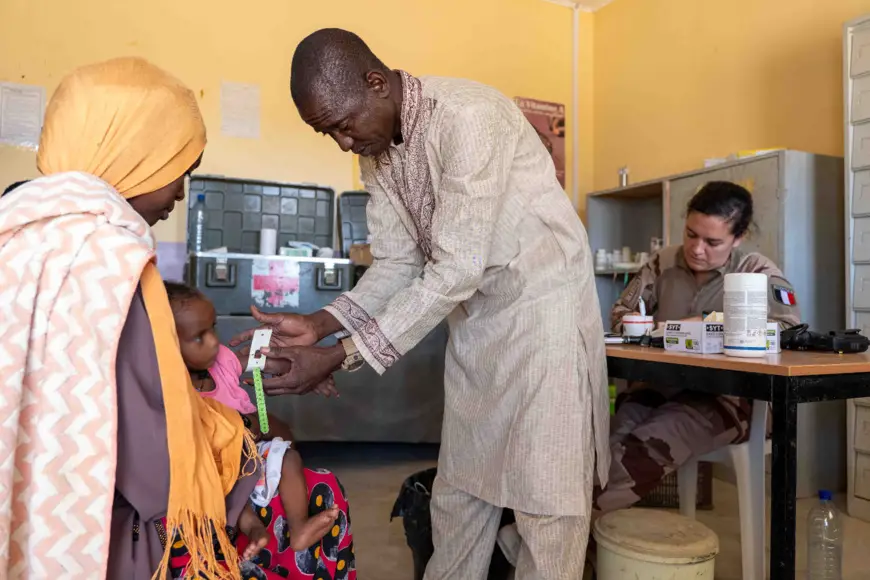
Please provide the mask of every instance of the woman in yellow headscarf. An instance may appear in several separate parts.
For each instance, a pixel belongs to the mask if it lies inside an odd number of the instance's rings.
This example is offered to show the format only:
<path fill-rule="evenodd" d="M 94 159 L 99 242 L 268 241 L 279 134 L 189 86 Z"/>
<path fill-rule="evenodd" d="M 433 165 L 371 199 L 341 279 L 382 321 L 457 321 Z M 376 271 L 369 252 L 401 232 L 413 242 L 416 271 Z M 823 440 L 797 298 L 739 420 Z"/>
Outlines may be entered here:
<path fill-rule="evenodd" d="M 80 68 L 61 82 L 47 109 L 37 162 L 43 175 L 0 198 L 0 455 L 0 578 L 146 579 L 165 576 L 175 533 L 192 554 L 188 577 L 238 578 L 238 559 L 225 531 L 228 522 L 234 526 L 254 485 L 251 441 L 238 414 L 195 393 L 182 360 L 165 289 L 155 265 L 155 242 L 149 226 L 166 217 L 184 197 L 184 179 L 199 163 L 207 136 L 194 94 L 183 84 L 143 59 L 123 58 Z M 217 565 L 220 551 L 227 558 L 227 566 Z"/>

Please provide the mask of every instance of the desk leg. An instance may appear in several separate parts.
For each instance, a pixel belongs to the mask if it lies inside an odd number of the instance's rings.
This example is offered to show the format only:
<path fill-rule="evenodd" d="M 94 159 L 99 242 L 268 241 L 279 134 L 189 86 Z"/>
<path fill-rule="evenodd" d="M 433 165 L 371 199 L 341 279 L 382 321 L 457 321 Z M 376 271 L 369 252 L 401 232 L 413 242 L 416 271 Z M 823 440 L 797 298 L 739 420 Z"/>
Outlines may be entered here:
<path fill-rule="evenodd" d="M 772 403 L 773 425 L 772 450 L 772 474 L 770 556 L 770 580 L 795 580 L 796 541 L 795 529 L 796 509 L 796 463 L 797 407 L 790 392 L 792 386 L 788 377 L 773 377 L 772 382 Z"/>

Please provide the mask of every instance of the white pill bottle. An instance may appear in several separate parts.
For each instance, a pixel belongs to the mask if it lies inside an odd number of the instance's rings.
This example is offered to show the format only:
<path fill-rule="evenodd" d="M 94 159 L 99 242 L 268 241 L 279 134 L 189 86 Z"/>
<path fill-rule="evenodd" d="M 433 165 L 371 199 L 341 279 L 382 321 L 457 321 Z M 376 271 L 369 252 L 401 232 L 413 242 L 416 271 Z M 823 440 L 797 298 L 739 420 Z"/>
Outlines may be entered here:
<path fill-rule="evenodd" d="M 766 332 L 768 309 L 768 278 L 766 274 L 752 273 L 734 273 L 724 275 L 724 351 L 726 355 L 737 357 L 759 358 L 766 356 L 767 344 Z"/>

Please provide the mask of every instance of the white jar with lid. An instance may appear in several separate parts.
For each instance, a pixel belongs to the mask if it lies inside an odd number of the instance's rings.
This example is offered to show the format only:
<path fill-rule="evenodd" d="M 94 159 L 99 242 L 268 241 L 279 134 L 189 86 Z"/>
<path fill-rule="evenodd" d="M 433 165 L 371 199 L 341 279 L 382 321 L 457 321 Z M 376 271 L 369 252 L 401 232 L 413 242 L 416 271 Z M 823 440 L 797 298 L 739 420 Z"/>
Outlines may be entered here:
<path fill-rule="evenodd" d="M 725 275 L 724 284 L 724 351 L 726 355 L 737 357 L 759 358 L 766 356 L 767 346 L 768 284 L 767 274 L 749 273 L 733 273 Z"/>

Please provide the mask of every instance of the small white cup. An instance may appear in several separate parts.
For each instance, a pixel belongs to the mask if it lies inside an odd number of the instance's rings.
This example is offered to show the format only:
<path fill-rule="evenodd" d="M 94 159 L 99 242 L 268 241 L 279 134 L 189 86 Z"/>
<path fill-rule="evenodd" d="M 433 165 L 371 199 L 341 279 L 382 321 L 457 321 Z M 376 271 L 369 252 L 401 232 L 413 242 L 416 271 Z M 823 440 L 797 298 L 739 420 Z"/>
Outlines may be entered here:
<path fill-rule="evenodd" d="M 631 337 L 643 336 L 653 331 L 655 327 L 654 318 L 653 316 L 643 316 L 634 314 L 630 314 L 623 317 L 622 321 L 623 327 L 623 335 Z"/>

